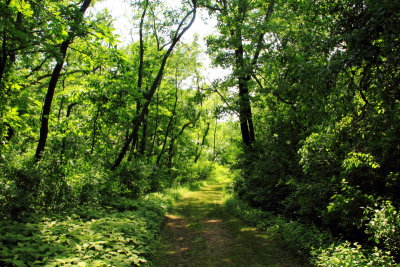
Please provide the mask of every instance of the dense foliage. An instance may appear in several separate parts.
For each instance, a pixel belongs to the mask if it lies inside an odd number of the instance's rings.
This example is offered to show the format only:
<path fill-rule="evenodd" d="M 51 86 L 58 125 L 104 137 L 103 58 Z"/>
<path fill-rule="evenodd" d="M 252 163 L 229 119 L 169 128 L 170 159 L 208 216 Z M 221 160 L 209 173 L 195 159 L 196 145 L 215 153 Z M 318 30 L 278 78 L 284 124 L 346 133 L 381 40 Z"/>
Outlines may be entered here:
<path fill-rule="evenodd" d="M 221 153 L 209 149 L 209 135 L 216 137 L 218 99 L 213 99 L 200 74 L 201 65 L 196 57 L 200 53 L 197 42 L 181 43 L 180 39 L 189 28 L 196 16 L 196 3 L 189 1 L 171 10 L 158 1 L 130 1 L 137 35 L 130 44 L 120 45 L 112 27 L 112 20 L 107 11 L 94 11 L 95 1 L 56 1 L 50 0 L 30 1 L 5 0 L 0 3 L 1 20 L 0 29 L 0 229 L 0 264 L 7 266 L 140 266 L 152 256 L 154 242 L 158 236 L 165 212 L 174 196 L 173 190 L 165 195 L 149 194 L 179 184 L 207 179 L 212 174 L 212 161 Z"/>
<path fill-rule="evenodd" d="M 91 1 L 13 1 L 1 2 L 2 21 L 1 26 L 2 40 L 1 72 L 0 163 L 0 215 L 4 218 L 22 219 L 25 213 L 41 210 L 59 210 L 88 203 L 101 204 L 117 197 L 139 198 L 150 192 L 160 190 L 184 180 L 202 179 L 208 175 L 210 168 L 197 162 L 212 159 L 212 155 L 203 148 L 207 134 L 216 127 L 208 122 L 216 117 L 215 108 L 216 100 L 207 100 L 210 94 L 198 73 L 201 66 L 197 59 L 199 52 L 197 43 L 179 43 L 180 39 L 191 25 L 196 15 L 195 2 L 184 3 L 172 11 L 157 1 L 132 1 L 132 12 L 138 27 L 137 38 L 130 44 L 120 46 L 113 31 L 111 18 L 106 12 L 94 13 Z M 201 168 L 192 167 L 196 162 Z"/>
<path fill-rule="evenodd" d="M 234 1 L 206 1 L 205 5 L 218 17 L 220 35 L 209 39 L 210 51 L 217 65 L 233 68 L 232 75 L 219 84 L 225 90 L 225 99 L 232 97 L 233 88 L 237 88 L 239 97 L 238 111 L 241 124 L 250 125 L 249 116 L 254 124 L 256 142 L 249 143 L 241 126 L 244 151 L 238 157 L 237 167 L 242 171 L 236 180 L 234 189 L 237 197 L 266 211 L 318 226 L 353 242 L 357 241 L 368 247 L 379 247 L 399 259 L 398 242 L 397 212 L 400 203 L 399 194 L 400 117 L 399 60 L 399 1 L 338 0 L 332 1 L 257 1 L 238 0 Z M 245 112 L 241 107 L 246 100 L 240 99 L 240 92 L 243 81 L 248 91 L 252 112 Z M 320 262 L 337 255 L 354 249 L 346 244 L 322 255 Z M 389 238 L 378 234 L 388 231 Z M 359 265 L 363 265 L 364 259 L 360 258 Z M 233 37 L 239 33 L 240 40 Z M 241 56 L 238 66 L 238 52 Z M 390 239 L 391 245 L 385 244 Z"/>
<path fill-rule="evenodd" d="M 119 205 L 113 208 L 101 209 L 82 208 L 55 216 L 31 216 L 24 222 L 18 222 L 2 221 L 0 227 L 1 231 L 0 240 L 2 249 L 0 253 L 1 262 L 10 266 L 62 266 L 66 265 L 85 266 L 131 266 L 146 262 L 151 250 L 151 244 L 156 237 L 164 217 L 160 204 L 142 201 L 130 201 L 129 205 Z"/>
<path fill-rule="evenodd" d="M 238 169 L 233 189 L 235 197 L 266 213 L 265 226 L 281 225 L 277 232 L 289 241 L 295 237 L 298 252 L 313 256 L 317 264 L 328 267 L 350 261 L 358 265 L 384 266 L 400 260 L 400 194 L 400 38 L 400 1 L 344 0 L 319 1 L 311 0 L 186 0 L 173 7 L 157 0 L 131 0 L 134 39 L 128 44 L 120 45 L 107 11 L 94 12 L 92 0 L 1 0 L 0 7 L 0 218 L 6 222 L 0 226 L 2 251 L 1 262 L 10 263 L 32 262 L 51 264 L 62 261 L 95 263 L 100 260 L 111 264 L 117 257 L 97 254 L 97 248 L 120 246 L 123 252 L 126 244 L 139 246 L 125 259 L 139 265 L 147 248 L 140 246 L 153 238 L 162 216 L 158 212 L 148 213 L 140 208 L 127 211 L 117 208 L 127 199 L 140 202 L 146 195 L 182 183 L 205 179 L 211 174 L 213 161 Z M 217 22 L 217 32 L 207 38 L 207 51 L 214 63 L 228 70 L 228 76 L 209 82 L 201 74 L 200 47 L 196 40 L 183 43 L 182 38 L 193 24 L 199 9 L 205 9 Z M 150 230 L 141 236 L 124 228 L 127 224 Z M 72 232 L 64 232 L 67 227 L 85 233 L 86 244 Z M 44 219 L 35 216 L 44 212 L 67 213 Z M 25 259 L 11 256 L 19 249 L 28 250 Z M 104 228 L 115 228 L 115 235 L 104 236 Z M 99 208 L 79 213 L 79 208 L 86 205 Z M 328 244 L 327 231 L 334 235 L 335 245 Z M 300 235 L 307 228 L 312 229 L 303 240 Z M 137 241 L 129 239 L 128 235 L 139 236 Z M 320 250 L 311 252 L 311 246 L 319 246 Z M 59 244 L 50 249 L 49 241 Z M 52 255 L 63 255 L 51 262 Z"/>

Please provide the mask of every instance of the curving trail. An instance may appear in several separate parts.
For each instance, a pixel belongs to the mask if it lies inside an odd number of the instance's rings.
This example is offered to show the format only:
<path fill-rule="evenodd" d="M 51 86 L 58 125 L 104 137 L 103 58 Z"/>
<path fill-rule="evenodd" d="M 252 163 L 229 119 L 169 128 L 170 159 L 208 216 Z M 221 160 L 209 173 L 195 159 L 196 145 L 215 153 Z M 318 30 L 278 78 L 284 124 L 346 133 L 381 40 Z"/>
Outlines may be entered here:
<path fill-rule="evenodd" d="M 223 206 L 224 188 L 230 183 L 226 171 L 220 169 L 216 179 L 208 182 L 196 191 L 186 193 L 176 204 L 173 210 L 167 215 L 162 231 L 162 237 L 155 261 L 150 266 L 194 266 L 199 267 L 208 266 L 307 266 L 285 250 L 279 242 L 266 234 L 251 227 L 246 226 L 239 220 L 226 211 Z"/>

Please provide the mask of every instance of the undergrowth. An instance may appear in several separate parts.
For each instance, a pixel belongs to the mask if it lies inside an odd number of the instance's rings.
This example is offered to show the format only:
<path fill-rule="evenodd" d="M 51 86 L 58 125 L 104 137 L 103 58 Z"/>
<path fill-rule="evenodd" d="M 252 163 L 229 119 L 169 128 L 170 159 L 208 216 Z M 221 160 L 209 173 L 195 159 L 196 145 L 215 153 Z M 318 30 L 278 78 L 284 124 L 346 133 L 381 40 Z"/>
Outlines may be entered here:
<path fill-rule="evenodd" d="M 138 200 L 119 197 L 113 200 L 102 203 L 98 206 L 81 206 L 64 212 L 54 213 L 44 212 L 31 214 L 18 221 L 7 219 L 0 221 L 0 266 L 139 266 L 147 262 L 154 251 L 155 241 L 158 237 L 165 213 L 183 193 L 198 188 L 203 181 L 196 181 L 165 190 L 160 193 L 151 193 Z"/>
<path fill-rule="evenodd" d="M 0 222 L 0 263 L 6 266 L 128 266 L 143 264 L 151 252 L 151 243 L 156 237 L 164 216 L 164 207 L 168 205 L 163 199 L 153 200 L 121 200 L 120 205 L 117 201 L 109 207 L 98 208 L 82 207 L 67 212 L 54 215 L 49 214 L 31 215 L 22 222 L 7 220 Z"/>
<path fill-rule="evenodd" d="M 283 245 L 292 252 L 308 261 L 314 265 L 319 266 L 339 267 L 346 266 L 398 266 L 389 252 L 375 247 L 368 249 L 356 243 L 352 244 L 350 242 L 340 240 L 332 236 L 329 232 L 323 231 L 315 226 L 284 218 L 284 217 L 260 210 L 252 207 L 246 203 L 228 195 L 225 201 L 225 207 L 234 215 L 250 225 L 266 231 L 271 235 L 282 241 Z"/>

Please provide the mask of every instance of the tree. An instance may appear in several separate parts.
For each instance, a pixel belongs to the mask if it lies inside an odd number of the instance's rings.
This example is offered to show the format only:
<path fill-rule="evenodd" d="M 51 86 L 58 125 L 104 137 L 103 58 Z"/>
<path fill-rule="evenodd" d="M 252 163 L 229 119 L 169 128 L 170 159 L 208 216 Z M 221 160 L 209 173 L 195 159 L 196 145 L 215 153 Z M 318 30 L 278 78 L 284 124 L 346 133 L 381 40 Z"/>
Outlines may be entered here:
<path fill-rule="evenodd" d="M 81 23 L 83 22 L 84 14 L 89 6 L 92 0 L 85 0 L 81 5 L 74 13 L 70 27 L 71 27 L 65 40 L 60 44 L 60 48 L 59 53 L 56 57 L 57 62 L 53 69 L 49 83 L 46 95 L 44 102 L 41 120 L 40 135 L 36 150 L 35 157 L 35 161 L 38 162 L 42 157 L 45 147 L 48 134 L 48 127 L 49 119 L 53 98 L 58 81 L 64 64 L 68 48 L 78 34 L 82 34 Z"/>
<path fill-rule="evenodd" d="M 250 96 L 252 74 L 257 66 L 259 57 L 261 52 L 265 46 L 264 38 L 268 28 L 268 22 L 272 14 L 275 2 L 238 0 L 234 1 L 217 1 L 214 3 L 209 2 L 204 4 L 212 13 L 216 13 L 221 36 L 216 38 L 209 38 L 209 45 L 212 52 L 216 54 L 216 58 L 215 62 L 223 66 L 233 66 L 233 75 L 236 80 L 235 84 L 238 89 L 238 96 L 237 100 L 240 125 L 243 143 L 246 146 L 251 146 L 255 141 L 255 136 Z M 224 49 L 230 50 L 234 53 L 223 53 Z"/>
<path fill-rule="evenodd" d="M 145 101 L 142 107 L 140 113 L 136 117 L 133 123 L 132 131 L 126 141 L 112 167 L 112 169 L 116 169 L 119 166 L 126 154 L 130 144 L 137 135 L 140 125 L 148 112 L 149 106 L 156 91 L 160 84 L 161 84 L 162 78 L 167 61 L 176 45 L 184 34 L 191 26 L 195 19 L 197 6 L 196 1 L 192 1 L 192 5 L 190 10 L 186 14 L 179 23 L 176 30 L 172 33 L 172 38 L 169 45 L 162 58 L 157 74 L 152 83 L 148 91 L 145 95 Z M 186 21 L 189 19 L 189 22 Z"/>

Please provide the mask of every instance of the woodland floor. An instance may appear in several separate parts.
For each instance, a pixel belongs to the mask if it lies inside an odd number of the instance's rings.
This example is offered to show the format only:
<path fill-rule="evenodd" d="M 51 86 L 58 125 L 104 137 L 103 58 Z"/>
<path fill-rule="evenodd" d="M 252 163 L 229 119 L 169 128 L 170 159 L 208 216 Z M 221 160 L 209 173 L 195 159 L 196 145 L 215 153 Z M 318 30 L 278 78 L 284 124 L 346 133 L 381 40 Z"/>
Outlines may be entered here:
<path fill-rule="evenodd" d="M 228 212 L 223 205 L 224 189 L 229 183 L 226 172 L 219 172 L 217 179 L 208 182 L 197 190 L 185 193 L 167 216 L 162 231 L 162 236 L 156 258 L 150 266 L 268 266 L 303 266 L 307 265 L 289 253 L 278 240 L 274 240 L 271 236 L 254 228 L 247 226 Z"/>

